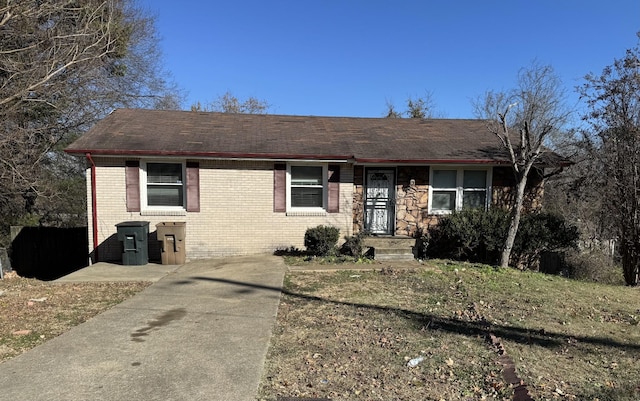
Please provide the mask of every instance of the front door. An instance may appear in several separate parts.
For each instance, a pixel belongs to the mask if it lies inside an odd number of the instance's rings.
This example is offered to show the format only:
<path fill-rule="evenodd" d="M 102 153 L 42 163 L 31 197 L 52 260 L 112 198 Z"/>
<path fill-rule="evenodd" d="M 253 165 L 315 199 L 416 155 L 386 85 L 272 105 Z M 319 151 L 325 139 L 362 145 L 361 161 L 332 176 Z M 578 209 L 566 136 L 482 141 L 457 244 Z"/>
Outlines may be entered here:
<path fill-rule="evenodd" d="M 366 175 L 365 225 L 365 229 L 372 234 L 378 234 L 387 235 L 392 234 L 393 230 L 395 198 L 394 189 L 394 170 L 384 169 L 368 169 Z"/>

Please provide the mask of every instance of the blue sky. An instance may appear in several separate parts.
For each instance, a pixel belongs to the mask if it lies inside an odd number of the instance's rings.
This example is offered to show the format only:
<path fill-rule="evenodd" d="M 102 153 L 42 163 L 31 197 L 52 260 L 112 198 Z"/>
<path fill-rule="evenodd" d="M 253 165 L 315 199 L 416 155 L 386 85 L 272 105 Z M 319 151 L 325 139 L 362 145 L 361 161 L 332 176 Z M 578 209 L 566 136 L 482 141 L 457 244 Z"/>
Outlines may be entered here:
<path fill-rule="evenodd" d="M 384 116 L 387 101 L 402 109 L 407 98 L 431 93 L 438 116 L 449 118 L 473 118 L 472 100 L 489 90 L 505 90 L 513 87 L 518 70 L 531 65 L 532 61 L 552 65 L 571 95 L 570 103 L 578 101 L 572 90 L 588 72 L 598 73 L 638 43 L 636 32 L 640 31 L 640 1 L 636 0 L 393 0 L 251 0 L 247 1 L 139 0 L 139 5 L 156 17 L 166 69 L 186 94 L 185 109 L 197 101 L 208 103 L 228 91 L 242 100 L 251 96 L 270 102 L 272 114 L 373 117 Z"/>

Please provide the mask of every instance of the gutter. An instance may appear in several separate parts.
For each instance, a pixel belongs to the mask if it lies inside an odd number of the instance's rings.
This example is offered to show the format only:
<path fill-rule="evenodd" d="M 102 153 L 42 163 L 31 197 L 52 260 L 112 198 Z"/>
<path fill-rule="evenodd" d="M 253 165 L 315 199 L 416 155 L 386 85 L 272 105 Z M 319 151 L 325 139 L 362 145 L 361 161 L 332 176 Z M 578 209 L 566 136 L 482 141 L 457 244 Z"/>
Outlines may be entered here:
<path fill-rule="evenodd" d="M 510 164 L 510 162 L 496 159 L 411 159 L 407 160 L 401 159 L 380 159 L 356 158 L 356 164 L 379 164 L 383 163 L 390 164 L 401 164 L 410 165 L 414 164 L 435 165 L 445 165 L 449 164 L 451 165 L 474 164 L 484 164 L 497 165 Z"/>
<path fill-rule="evenodd" d="M 174 151 L 126 150 L 97 150 L 66 149 L 66 153 L 81 153 L 90 154 L 90 152 L 98 152 L 101 156 L 130 157 L 168 157 L 197 158 L 223 160 L 252 161 L 284 161 L 295 160 L 331 162 L 338 163 L 367 164 L 478 164 L 508 165 L 511 163 L 507 160 L 485 159 L 395 159 L 373 158 L 361 158 L 350 155 L 330 155 L 274 154 L 244 153 L 210 152 Z"/>
<path fill-rule="evenodd" d="M 283 160 L 301 160 L 299 159 L 318 161 L 333 160 L 343 162 L 353 160 L 353 156 L 349 155 L 320 155 L 298 154 L 288 154 L 284 153 L 280 154 L 246 153 L 218 152 L 171 151 L 145 150 L 113 150 L 69 149 L 69 148 L 64 151 L 73 154 L 73 153 L 80 154 L 82 153 L 87 154 L 91 152 L 104 156 L 118 156 L 125 157 L 129 156 L 148 157 L 171 157 L 194 158 L 204 158 L 230 160 L 272 160 L 276 161 Z"/>
<path fill-rule="evenodd" d="M 92 158 L 91 153 L 87 152 L 85 156 L 91 165 L 91 193 L 92 215 L 92 221 L 93 243 L 94 262 L 98 262 L 98 236 L 97 213 L 97 204 L 96 181 L 96 166 L 94 161 Z"/>

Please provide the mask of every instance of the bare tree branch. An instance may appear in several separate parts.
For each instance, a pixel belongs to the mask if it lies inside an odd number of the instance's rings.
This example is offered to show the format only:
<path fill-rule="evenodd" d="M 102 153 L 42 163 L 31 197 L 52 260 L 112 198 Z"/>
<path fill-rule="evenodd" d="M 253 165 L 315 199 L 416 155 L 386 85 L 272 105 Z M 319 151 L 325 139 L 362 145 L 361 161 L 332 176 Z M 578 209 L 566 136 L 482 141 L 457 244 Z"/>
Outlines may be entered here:
<path fill-rule="evenodd" d="M 60 184 L 72 181 L 81 186 L 83 164 L 61 153 L 62 147 L 116 107 L 179 108 L 180 95 L 159 64 L 158 40 L 153 21 L 134 6 L 133 0 L 6 0 L 0 4 L 0 221 L 7 224 L 22 213 L 35 211 L 38 206 L 37 199 L 64 197 Z M 82 197 L 71 202 L 82 207 L 84 201 Z M 63 204 L 50 204 L 46 207 L 66 208 Z"/>
<path fill-rule="evenodd" d="M 509 157 L 516 181 L 516 194 L 512 208 L 511 222 L 502 253 L 501 266 L 506 267 L 510 261 L 511 252 L 517 232 L 524 203 L 525 191 L 530 171 L 540 159 L 544 151 L 544 145 L 549 135 L 562 129 L 567 122 L 570 113 L 563 107 L 564 92 L 558 78 L 550 66 L 541 66 L 535 63 L 531 67 L 520 70 L 517 87 L 509 92 L 487 92 L 482 100 L 475 102 L 476 115 L 487 121 L 488 130 L 496 135 Z M 517 130 L 519 134 L 515 141 L 510 137 L 511 130 Z"/>
<path fill-rule="evenodd" d="M 629 285 L 637 286 L 640 282 L 640 44 L 634 48 L 627 50 L 625 57 L 614 61 L 613 65 L 606 67 L 600 76 L 590 74 L 585 77 L 585 84 L 579 88 L 581 96 L 587 101 L 590 110 L 583 118 L 590 126 L 583 134 L 583 148 L 602 168 L 602 174 L 589 177 L 598 183 L 593 188 L 605 200 L 601 204 L 602 211 L 618 236 L 620 253 L 625 281 Z"/>

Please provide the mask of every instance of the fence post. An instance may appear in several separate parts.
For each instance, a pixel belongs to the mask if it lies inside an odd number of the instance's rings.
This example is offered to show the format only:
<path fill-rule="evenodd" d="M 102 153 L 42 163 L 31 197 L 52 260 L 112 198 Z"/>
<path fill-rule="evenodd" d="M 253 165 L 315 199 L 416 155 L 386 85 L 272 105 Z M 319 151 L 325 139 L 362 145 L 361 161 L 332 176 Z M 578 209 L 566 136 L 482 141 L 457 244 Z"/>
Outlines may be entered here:
<path fill-rule="evenodd" d="M 9 258 L 7 252 L 6 248 L 0 248 L 0 279 L 4 279 L 4 271 L 10 272 L 12 270 Z"/>
<path fill-rule="evenodd" d="M 10 234 L 11 242 L 13 242 L 17 237 L 20 233 L 24 227 L 25 226 L 11 226 L 10 229 Z"/>

